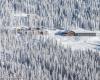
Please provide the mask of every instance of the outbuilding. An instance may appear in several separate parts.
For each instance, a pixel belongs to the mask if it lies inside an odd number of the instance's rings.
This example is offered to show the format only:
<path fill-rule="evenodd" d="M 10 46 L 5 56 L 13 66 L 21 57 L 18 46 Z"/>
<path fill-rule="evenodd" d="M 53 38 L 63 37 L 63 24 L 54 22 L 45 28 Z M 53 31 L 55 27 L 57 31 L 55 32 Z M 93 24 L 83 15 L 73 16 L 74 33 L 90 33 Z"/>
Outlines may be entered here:
<path fill-rule="evenodd" d="M 73 31 L 60 31 L 54 34 L 57 34 L 55 35 L 67 36 L 75 36 L 75 32 Z"/>

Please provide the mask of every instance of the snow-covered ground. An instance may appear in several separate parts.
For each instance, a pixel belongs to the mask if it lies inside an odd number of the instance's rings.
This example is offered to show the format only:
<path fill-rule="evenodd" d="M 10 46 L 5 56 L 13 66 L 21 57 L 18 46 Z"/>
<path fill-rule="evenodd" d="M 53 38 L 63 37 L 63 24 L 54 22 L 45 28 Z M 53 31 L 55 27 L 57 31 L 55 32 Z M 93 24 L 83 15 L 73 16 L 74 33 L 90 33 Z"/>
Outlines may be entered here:
<path fill-rule="evenodd" d="M 96 36 L 73 36 L 69 37 L 71 36 L 66 36 L 56 35 L 56 33 L 61 32 L 67 31 L 63 29 L 56 29 L 52 30 L 54 29 L 48 29 L 47 27 L 46 31 L 47 30 L 49 34 L 48 37 L 52 39 L 55 39 L 59 44 L 60 45 L 64 46 L 66 49 L 69 45 L 72 49 L 72 50 L 79 49 L 83 50 L 90 49 L 96 51 L 100 51 L 100 31 L 93 31 L 82 29 L 83 28 L 71 29 L 71 30 L 77 33 L 96 33 Z M 12 16 L 19 17 L 25 17 L 29 16 L 25 13 L 19 13 L 21 12 L 17 13 L 12 13 Z M 21 27 L 19 28 L 28 28 L 25 26 Z"/>
<path fill-rule="evenodd" d="M 61 32 L 67 31 L 63 29 L 62 30 L 60 29 L 43 29 L 43 30 L 48 32 L 49 33 L 45 36 L 47 37 L 51 39 L 52 39 L 56 40 L 58 44 L 64 46 L 65 48 L 70 47 L 71 47 L 72 50 L 78 50 L 76 49 L 83 50 L 87 50 L 88 49 L 100 52 L 100 36 L 68 36 L 56 35 L 56 33 Z M 80 28 L 76 30 L 75 29 L 71 31 L 73 31 L 77 33 L 87 33 L 85 32 L 92 33 L 98 33 L 99 35 L 100 32 L 98 31 L 93 31 L 85 30 Z M 11 29 L 10 27 L 10 30 L 22 29 L 26 29 L 27 32 L 28 27 L 26 26 L 22 26 L 24 27 L 14 27 Z"/>
<path fill-rule="evenodd" d="M 84 50 L 87 49 L 91 49 L 96 51 L 100 51 L 100 36 L 67 36 L 55 35 L 57 32 L 62 31 L 62 32 L 66 30 L 48 30 L 50 38 L 56 39 L 58 43 L 59 43 L 65 47 L 66 47 L 70 46 L 73 50 L 78 49 Z M 79 32 L 83 33 L 87 32 L 90 33 L 88 32 L 95 33 L 100 33 L 98 30 L 97 32 L 91 31 L 81 29 L 77 30 L 79 29 L 75 30 L 72 31 L 78 32 L 81 33 Z"/>
<path fill-rule="evenodd" d="M 55 30 L 51 29 L 47 30 L 49 29 L 42 29 L 48 32 L 48 35 L 45 36 L 51 39 L 53 39 L 57 41 L 57 44 L 58 42 L 60 46 L 61 45 L 65 47 L 65 48 L 70 47 L 73 49 L 71 50 L 77 50 L 75 49 L 83 50 L 92 49 L 90 50 L 99 51 L 100 53 L 100 36 L 68 36 L 56 35 L 56 33 L 61 32 L 67 31 L 63 29 L 62 30 L 60 29 L 53 29 Z M 71 31 L 73 31 L 77 33 L 96 33 L 100 34 L 100 32 L 98 31 L 93 31 L 85 30 L 80 28 L 76 30 L 75 29 Z M 20 27 L 16 28 L 17 27 L 11 29 L 11 30 L 24 28 L 27 29 L 29 28 L 27 27 Z"/>

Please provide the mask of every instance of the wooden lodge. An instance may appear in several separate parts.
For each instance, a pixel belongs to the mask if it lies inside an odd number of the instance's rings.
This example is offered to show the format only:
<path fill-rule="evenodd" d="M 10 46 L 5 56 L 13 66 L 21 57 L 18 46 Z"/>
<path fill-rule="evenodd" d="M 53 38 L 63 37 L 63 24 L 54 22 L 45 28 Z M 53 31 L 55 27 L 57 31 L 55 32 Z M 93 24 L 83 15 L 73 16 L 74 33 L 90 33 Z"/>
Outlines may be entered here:
<path fill-rule="evenodd" d="M 64 32 L 63 35 L 66 36 L 75 36 L 75 32 L 74 31 L 70 31 L 68 32 Z"/>
<path fill-rule="evenodd" d="M 76 35 L 74 31 L 62 31 L 64 32 L 59 32 L 55 33 L 56 35 L 67 36 L 75 36 Z"/>

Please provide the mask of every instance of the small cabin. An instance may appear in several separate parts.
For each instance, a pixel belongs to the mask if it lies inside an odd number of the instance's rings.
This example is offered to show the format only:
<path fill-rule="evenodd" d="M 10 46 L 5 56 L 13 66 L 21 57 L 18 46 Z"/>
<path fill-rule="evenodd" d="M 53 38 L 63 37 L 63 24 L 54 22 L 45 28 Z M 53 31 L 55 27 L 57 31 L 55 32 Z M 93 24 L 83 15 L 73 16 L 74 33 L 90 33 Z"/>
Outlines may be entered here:
<path fill-rule="evenodd" d="M 35 31 L 34 29 L 33 34 L 36 35 L 47 35 L 49 33 L 46 31 L 42 31 L 44 30 L 40 31 Z"/>
<path fill-rule="evenodd" d="M 33 28 L 32 31 L 34 35 L 47 35 L 49 33 L 45 30 L 40 28 Z"/>
<path fill-rule="evenodd" d="M 62 31 L 64 32 L 59 32 L 55 33 L 56 35 L 67 36 L 75 36 L 75 32 L 73 31 Z"/>
<path fill-rule="evenodd" d="M 68 32 L 64 32 L 63 35 L 66 36 L 75 36 L 75 32 L 74 31 L 70 31 Z"/>

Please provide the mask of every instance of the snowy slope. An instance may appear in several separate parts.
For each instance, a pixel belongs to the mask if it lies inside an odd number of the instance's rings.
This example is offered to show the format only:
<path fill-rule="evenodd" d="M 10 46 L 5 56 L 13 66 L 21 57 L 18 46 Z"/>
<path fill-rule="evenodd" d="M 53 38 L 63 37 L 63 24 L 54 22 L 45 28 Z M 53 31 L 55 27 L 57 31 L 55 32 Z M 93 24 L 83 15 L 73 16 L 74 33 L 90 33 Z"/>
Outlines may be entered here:
<path fill-rule="evenodd" d="M 72 51 L 73 50 L 77 49 L 84 50 L 90 49 L 96 51 L 100 51 L 100 36 L 65 36 L 57 35 L 55 34 L 59 32 L 63 32 L 66 30 L 56 29 L 52 30 L 54 29 L 42 29 L 48 32 L 48 35 L 45 36 L 48 37 L 48 38 L 56 40 L 59 44 L 60 45 L 64 46 L 65 48 L 70 47 L 71 47 Z M 81 33 L 89 32 L 90 33 L 100 33 L 99 31 L 93 32 L 95 31 L 92 31 L 84 30 L 80 28 L 81 29 L 73 30 L 73 31 Z M 28 27 L 19 27 L 15 28 L 17 27 L 13 28 L 12 30 L 19 28 L 19 29 L 23 28 L 24 29 L 25 28 L 27 30 Z"/>
<path fill-rule="evenodd" d="M 48 30 L 49 32 L 49 36 L 54 39 L 56 39 L 58 43 L 62 44 L 65 48 L 66 47 L 70 46 L 73 50 L 78 49 L 84 50 L 87 49 L 97 50 L 100 51 L 100 44 L 99 46 L 100 42 L 100 36 L 91 37 L 87 36 L 82 37 L 76 36 L 71 37 L 73 36 L 69 37 L 71 36 L 64 36 L 56 35 L 54 34 L 60 31 L 64 32 L 63 31 L 65 30 Z M 88 31 L 84 30 L 79 29 L 79 32 L 86 32 Z M 78 30 L 74 30 L 77 32 L 78 32 Z M 91 30 L 91 32 L 92 32 L 92 31 Z"/>
<path fill-rule="evenodd" d="M 85 36 L 87 37 L 83 36 L 85 37 L 77 37 L 79 36 L 74 37 L 76 36 L 72 37 L 66 36 L 56 35 L 56 33 L 60 31 L 60 32 L 64 32 L 66 30 L 62 29 L 53 29 L 55 30 L 47 28 L 46 30 L 48 31 L 49 35 L 48 36 L 49 38 L 53 38 L 53 39 L 57 40 L 57 41 L 61 46 L 61 44 L 65 47 L 67 48 L 69 45 L 73 50 L 78 49 L 83 49 L 81 50 L 88 49 L 96 50 L 100 51 L 100 44 L 99 46 L 100 42 L 100 35 L 99 37 L 100 31 L 93 31 L 87 30 L 80 28 L 72 28 L 70 29 L 77 33 L 87 33 L 85 32 L 92 33 L 97 33 L 98 36 L 93 37 Z M 19 13 L 21 12 L 17 13 L 12 13 L 12 16 L 19 17 L 27 17 L 27 14 L 23 13 Z M 19 28 L 29 28 L 27 26 L 23 26 L 23 27 L 20 26 Z"/>

